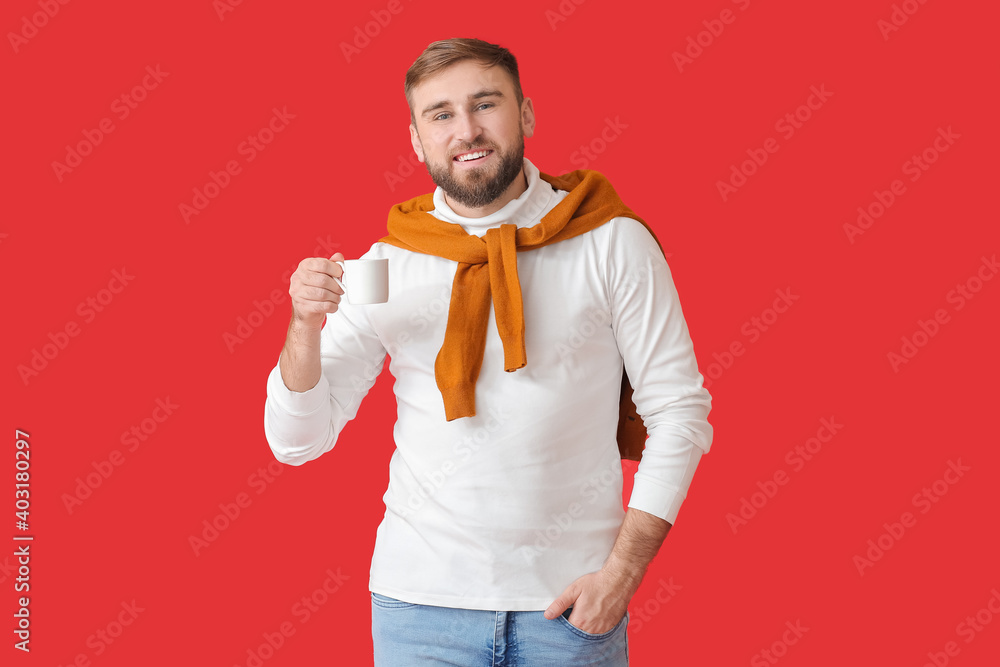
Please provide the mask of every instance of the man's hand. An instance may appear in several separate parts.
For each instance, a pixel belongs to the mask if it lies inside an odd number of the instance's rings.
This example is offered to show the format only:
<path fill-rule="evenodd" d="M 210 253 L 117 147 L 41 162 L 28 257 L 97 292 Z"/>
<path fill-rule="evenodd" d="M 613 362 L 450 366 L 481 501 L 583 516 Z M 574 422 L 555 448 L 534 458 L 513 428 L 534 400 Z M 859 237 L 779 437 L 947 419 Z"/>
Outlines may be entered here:
<path fill-rule="evenodd" d="M 587 633 L 600 634 L 607 632 L 616 626 L 624 616 L 629 602 L 635 591 L 627 581 L 610 573 L 605 569 L 582 576 L 570 584 L 545 611 L 545 617 L 550 620 L 556 618 L 572 605 L 573 609 L 568 619 L 571 624 Z"/>
<path fill-rule="evenodd" d="M 599 634 L 609 631 L 624 617 L 629 602 L 637 590 L 650 563 L 662 544 L 671 526 L 669 522 L 640 510 L 628 508 L 614 546 L 601 570 L 584 575 L 570 584 L 545 611 L 545 617 L 551 620 L 562 614 L 570 605 L 574 606 L 568 621 L 579 629 L 592 634 Z"/>
<path fill-rule="evenodd" d="M 337 252 L 329 259 L 315 257 L 302 260 L 290 279 L 289 293 L 291 297 L 293 313 L 291 326 L 309 331 L 317 331 L 322 327 L 327 314 L 336 312 L 344 292 L 335 280 L 341 278 L 343 271 L 340 265 L 334 262 L 344 260 L 343 254 Z"/>
<path fill-rule="evenodd" d="M 285 386 L 291 391 L 304 392 L 316 386 L 321 376 L 320 347 L 321 330 L 327 314 L 337 311 L 343 291 L 336 281 L 342 276 L 343 270 L 334 260 L 344 260 L 342 253 L 337 252 L 329 259 L 317 257 L 304 259 L 290 278 L 289 292 L 293 310 L 285 342 L 279 361 L 280 373 Z"/>

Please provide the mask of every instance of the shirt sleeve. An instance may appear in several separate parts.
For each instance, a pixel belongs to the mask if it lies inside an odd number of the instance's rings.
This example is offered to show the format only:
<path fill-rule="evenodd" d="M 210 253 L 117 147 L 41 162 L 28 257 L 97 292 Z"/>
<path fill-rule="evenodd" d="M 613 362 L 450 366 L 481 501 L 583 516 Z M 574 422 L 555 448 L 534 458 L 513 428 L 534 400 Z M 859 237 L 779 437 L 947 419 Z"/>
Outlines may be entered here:
<path fill-rule="evenodd" d="M 707 420 L 711 407 L 711 396 L 703 385 L 686 322 L 666 259 L 652 234 L 637 220 L 622 217 L 613 219 L 607 269 L 613 329 L 633 391 L 633 399 L 649 436 L 634 478 L 633 489 L 628 506 L 653 514 L 673 524 L 686 495 L 701 456 L 709 451 L 714 431 Z"/>
<path fill-rule="evenodd" d="M 381 372 L 386 358 L 386 351 L 371 324 L 364 306 L 353 306 L 343 301 L 336 312 L 328 315 L 320 337 L 321 377 L 314 387 L 301 393 L 289 390 L 281 377 L 280 364 L 276 364 L 268 376 L 264 420 L 266 439 L 277 460 L 285 464 L 300 465 L 319 457 L 333 447 L 346 424 L 355 417 L 362 401 Z"/>

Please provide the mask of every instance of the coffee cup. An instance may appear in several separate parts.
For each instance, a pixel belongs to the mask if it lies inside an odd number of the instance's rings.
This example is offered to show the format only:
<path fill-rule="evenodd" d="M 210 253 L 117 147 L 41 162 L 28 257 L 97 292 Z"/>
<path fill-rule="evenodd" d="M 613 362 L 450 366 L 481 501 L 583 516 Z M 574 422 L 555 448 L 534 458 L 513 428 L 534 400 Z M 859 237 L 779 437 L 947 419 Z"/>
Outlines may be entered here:
<path fill-rule="evenodd" d="M 372 259 L 356 259 L 337 261 L 343 269 L 342 280 L 334 279 L 343 290 L 349 304 L 356 305 L 372 304 L 388 302 L 388 258 L 374 258 Z"/>

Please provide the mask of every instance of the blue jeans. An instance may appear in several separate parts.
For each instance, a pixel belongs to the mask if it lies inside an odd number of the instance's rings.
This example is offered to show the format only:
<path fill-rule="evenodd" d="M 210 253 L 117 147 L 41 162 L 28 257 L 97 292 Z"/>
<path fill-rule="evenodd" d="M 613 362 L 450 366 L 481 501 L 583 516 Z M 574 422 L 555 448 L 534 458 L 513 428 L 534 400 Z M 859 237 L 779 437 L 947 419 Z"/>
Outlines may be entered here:
<path fill-rule="evenodd" d="M 628 612 L 612 630 L 596 635 L 582 631 L 569 623 L 570 608 L 554 620 L 545 619 L 542 611 L 486 611 L 413 604 L 371 592 L 372 606 L 372 628 L 375 667 L 446 666 L 463 667 L 628 667 L 627 629 Z"/>

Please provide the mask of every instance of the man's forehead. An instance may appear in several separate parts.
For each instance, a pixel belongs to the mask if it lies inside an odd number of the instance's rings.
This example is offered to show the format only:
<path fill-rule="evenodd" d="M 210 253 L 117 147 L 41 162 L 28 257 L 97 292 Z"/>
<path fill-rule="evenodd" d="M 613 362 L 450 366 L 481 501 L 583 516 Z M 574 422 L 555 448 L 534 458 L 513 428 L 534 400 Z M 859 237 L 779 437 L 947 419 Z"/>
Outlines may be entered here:
<path fill-rule="evenodd" d="M 480 62 L 468 60 L 456 63 L 424 80 L 413 89 L 414 99 L 421 106 L 420 102 L 428 102 L 432 97 L 435 102 L 444 101 L 460 102 L 482 90 L 499 90 L 502 94 L 513 94 L 513 79 L 501 66 L 486 67 Z"/>

